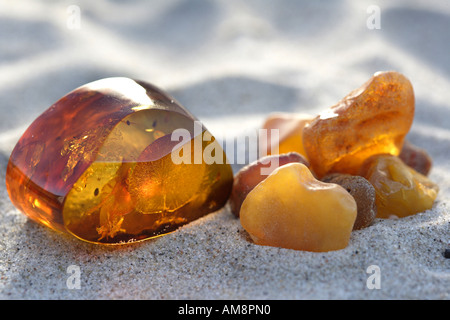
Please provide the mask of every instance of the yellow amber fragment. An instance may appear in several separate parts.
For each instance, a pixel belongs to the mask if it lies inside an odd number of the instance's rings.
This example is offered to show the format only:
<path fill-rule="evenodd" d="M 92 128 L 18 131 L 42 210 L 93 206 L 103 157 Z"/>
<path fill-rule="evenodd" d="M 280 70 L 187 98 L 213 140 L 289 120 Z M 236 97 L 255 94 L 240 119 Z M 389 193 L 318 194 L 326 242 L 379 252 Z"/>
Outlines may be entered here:
<path fill-rule="evenodd" d="M 361 169 L 361 174 L 374 186 L 376 194 L 377 218 L 388 218 L 392 216 L 403 217 L 411 215 L 431 209 L 439 191 L 439 187 L 427 177 L 419 173 L 405 164 L 402 160 L 395 156 L 385 154 L 381 155 L 376 155 L 366 160 Z"/>
<path fill-rule="evenodd" d="M 265 121 L 261 129 L 267 129 L 267 139 L 259 141 L 262 149 L 267 151 L 267 155 L 276 154 L 283 154 L 291 152 L 297 152 L 306 158 L 306 153 L 303 144 L 303 129 L 314 117 L 310 115 L 293 113 L 272 113 Z M 278 140 L 272 139 L 271 130 L 275 129 L 278 130 Z M 276 152 L 276 145 L 278 145 L 278 152 Z"/>
<path fill-rule="evenodd" d="M 312 120 L 303 130 L 304 147 L 313 170 L 320 179 L 328 173 L 336 172 L 356 175 L 362 163 L 372 155 L 385 153 L 398 155 L 402 148 L 404 139 L 412 124 L 414 115 L 414 95 L 412 85 L 406 77 L 397 72 L 378 72 L 359 88 L 353 91 L 336 104 Z"/>
<path fill-rule="evenodd" d="M 290 163 L 280 167 L 271 173 L 266 179 L 261 182 L 248 194 L 243 203 L 240 212 L 240 220 L 243 227 L 250 235 L 256 244 L 287 248 L 292 249 L 321 252 L 341 249 L 345 248 L 348 244 L 357 213 L 357 206 L 353 197 L 343 188 L 336 184 L 326 183 L 316 180 L 306 166 L 300 163 Z"/>
<path fill-rule="evenodd" d="M 264 156 L 257 160 L 240 169 L 234 178 L 232 191 L 229 200 L 231 212 L 237 217 L 239 217 L 239 213 L 242 203 L 249 192 L 258 184 L 263 180 L 274 170 L 279 167 L 288 163 L 297 162 L 305 164 L 306 166 L 310 166 L 303 156 L 294 152 L 284 154 Z"/>
<path fill-rule="evenodd" d="M 207 130 L 183 107 L 167 94 L 150 84 L 125 78 L 109 78 L 87 84 L 73 91 L 54 104 L 33 122 L 20 139 L 12 153 L 7 167 L 6 182 L 8 192 L 13 204 L 30 218 L 51 228 L 69 233 L 85 241 L 96 243 L 114 244 L 147 239 L 168 233 L 189 222 L 218 209 L 226 203 L 232 188 L 233 176 L 230 165 L 225 163 L 205 163 L 203 153 L 206 148 L 212 149 L 226 160 L 223 150 Z M 172 133 L 180 128 L 190 135 L 186 140 L 172 140 Z M 175 164 L 171 155 L 184 153 L 184 159 L 192 160 Z M 208 139 L 203 139 L 203 135 L 208 135 Z"/>

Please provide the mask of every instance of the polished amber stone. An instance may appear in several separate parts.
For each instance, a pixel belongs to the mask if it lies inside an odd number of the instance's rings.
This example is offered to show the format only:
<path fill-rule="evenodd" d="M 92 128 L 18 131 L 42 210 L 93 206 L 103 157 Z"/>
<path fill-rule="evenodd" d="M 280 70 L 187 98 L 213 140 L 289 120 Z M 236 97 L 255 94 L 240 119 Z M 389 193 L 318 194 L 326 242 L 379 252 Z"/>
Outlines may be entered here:
<path fill-rule="evenodd" d="M 359 88 L 354 90 L 336 104 L 313 119 L 303 130 L 303 140 L 308 159 L 315 174 L 320 178 L 329 173 L 345 173 L 357 175 L 360 167 L 364 161 L 372 155 L 385 153 L 399 155 L 403 145 L 405 136 L 409 131 L 413 121 L 415 108 L 413 87 L 408 79 L 403 75 L 397 72 L 378 72 Z"/>
<path fill-rule="evenodd" d="M 114 244 L 148 239 L 170 232 L 185 224 L 220 208 L 226 203 L 232 188 L 233 178 L 231 167 L 227 162 L 207 164 L 202 157 L 200 162 L 195 160 L 207 147 L 225 155 L 221 147 L 203 126 L 196 132 L 196 118 L 166 93 L 150 84 L 125 78 L 110 78 L 93 82 L 80 87 L 60 99 L 34 121 L 19 140 L 12 153 L 7 167 L 6 182 L 8 192 L 13 204 L 30 218 L 56 230 L 68 232 L 87 242 Z M 184 129 L 191 134 L 190 139 L 184 143 L 172 141 L 171 134 L 178 129 Z M 174 164 L 171 154 L 190 151 L 192 161 Z M 202 139 L 206 133 L 210 139 Z"/>

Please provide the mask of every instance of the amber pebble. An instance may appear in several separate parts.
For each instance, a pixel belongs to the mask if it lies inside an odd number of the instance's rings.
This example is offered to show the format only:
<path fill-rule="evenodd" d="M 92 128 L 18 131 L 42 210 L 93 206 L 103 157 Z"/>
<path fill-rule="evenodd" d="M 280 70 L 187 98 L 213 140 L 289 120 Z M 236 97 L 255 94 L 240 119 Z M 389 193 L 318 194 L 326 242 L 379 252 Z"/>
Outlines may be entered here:
<path fill-rule="evenodd" d="M 423 149 L 416 146 L 407 140 L 405 140 L 403 147 L 400 154 L 399 153 L 399 158 L 406 164 L 411 167 L 418 172 L 422 174 L 427 176 L 431 170 L 432 164 L 432 160 L 430 156 L 427 151 Z"/>
<path fill-rule="evenodd" d="M 414 95 L 412 86 L 409 80 L 401 74 L 396 72 L 378 72 L 359 88 L 353 91 L 336 104 L 312 120 L 303 130 L 304 147 L 313 170 L 319 178 L 329 173 L 336 172 L 357 175 L 361 164 L 371 155 L 385 153 L 398 155 L 403 145 L 404 139 L 412 124 L 414 115 Z"/>
<path fill-rule="evenodd" d="M 376 194 L 377 217 L 382 218 L 389 218 L 393 216 L 403 217 L 415 214 L 432 208 L 434 202 L 437 196 L 439 189 L 437 185 L 425 176 L 419 173 L 404 163 L 401 159 L 396 156 L 386 154 L 382 155 L 376 155 L 366 160 L 361 169 L 361 176 L 363 176 L 374 186 Z"/>
<path fill-rule="evenodd" d="M 334 173 L 326 176 L 321 180 L 324 182 L 337 184 L 341 186 L 349 192 L 355 200 L 357 205 L 357 216 L 352 230 L 358 230 L 370 226 L 373 222 L 377 214 L 377 209 L 375 199 L 375 189 L 368 180 L 360 176 L 356 176 L 345 174 Z"/>
<path fill-rule="evenodd" d="M 256 244 L 287 248 L 291 249 L 322 252 L 343 249 L 348 245 L 357 212 L 357 207 L 354 198 L 343 188 L 337 184 L 327 183 L 316 180 L 307 167 L 300 163 L 289 163 L 275 170 L 249 193 L 242 204 L 240 215 L 241 224 Z"/>
<path fill-rule="evenodd" d="M 309 165 L 306 159 L 301 155 L 292 151 L 290 153 L 278 155 L 271 155 L 263 157 L 251 163 L 239 170 L 239 172 L 235 175 L 231 195 L 229 200 L 232 213 L 238 218 L 242 203 L 247 195 L 256 185 L 262 181 L 274 170 L 279 167 L 288 163 L 297 162 L 302 163 L 308 166 Z"/>
<path fill-rule="evenodd" d="M 267 154 L 282 154 L 292 152 L 297 152 L 306 158 L 306 153 L 303 146 L 303 129 L 314 117 L 306 114 L 290 113 L 280 113 L 272 113 L 265 121 L 261 128 L 267 130 L 267 139 L 263 139 L 260 141 L 260 145 L 263 150 L 267 150 Z M 275 129 L 278 130 L 278 139 L 272 138 L 271 132 Z M 278 151 L 276 151 L 276 147 L 278 147 Z"/>
<path fill-rule="evenodd" d="M 8 193 L 14 205 L 32 219 L 54 229 L 67 232 L 82 240 L 95 243 L 115 244 L 142 240 L 168 233 L 185 224 L 220 208 L 226 203 L 232 187 L 233 175 L 229 164 L 206 164 L 204 160 L 173 164 L 172 154 L 185 152 L 192 157 L 213 145 L 215 152 L 224 152 L 214 139 L 202 139 L 202 134 L 210 133 L 200 124 L 200 132 L 195 132 L 196 119 L 185 108 L 164 92 L 150 84 L 125 78 L 107 78 L 81 86 L 60 99 L 34 121 L 19 140 L 12 153 L 7 167 L 6 182 Z M 182 128 L 192 134 L 188 141 L 171 141 L 172 131 Z"/>

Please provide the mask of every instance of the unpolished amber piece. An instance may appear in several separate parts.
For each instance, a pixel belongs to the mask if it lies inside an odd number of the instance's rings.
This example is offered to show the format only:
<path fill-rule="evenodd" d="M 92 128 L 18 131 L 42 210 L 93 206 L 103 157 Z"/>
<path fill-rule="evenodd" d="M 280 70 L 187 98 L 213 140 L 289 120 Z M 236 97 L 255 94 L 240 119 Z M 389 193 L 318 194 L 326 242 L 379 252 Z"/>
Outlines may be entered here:
<path fill-rule="evenodd" d="M 405 140 L 403 147 L 400 154 L 399 153 L 399 158 L 406 164 L 411 167 L 418 172 L 422 174 L 427 176 L 431 170 L 432 164 L 432 160 L 430 156 L 427 151 L 423 149 L 416 146 L 407 140 Z"/>
<path fill-rule="evenodd" d="M 304 147 L 312 168 L 319 178 L 328 173 L 335 172 L 346 173 L 356 175 L 362 163 L 371 155 L 385 153 L 398 155 L 403 145 L 404 139 L 412 124 L 414 115 L 414 95 L 412 86 L 409 80 L 401 74 L 396 72 L 378 72 L 359 88 L 353 91 L 336 104 L 312 120 L 303 130 Z"/>
<path fill-rule="evenodd" d="M 267 139 L 261 140 L 260 142 L 261 148 L 265 148 L 262 150 L 267 150 L 267 154 L 282 154 L 292 152 L 297 152 L 306 158 L 306 153 L 303 144 L 303 129 L 314 117 L 306 114 L 288 113 L 272 113 L 265 121 L 261 129 L 267 130 Z M 274 129 L 278 130 L 278 139 L 273 139 L 271 133 Z M 276 151 L 276 147 L 278 147 L 278 151 Z"/>
<path fill-rule="evenodd" d="M 386 154 L 382 155 L 376 155 L 366 160 L 361 169 L 361 175 L 365 177 L 374 186 L 376 193 L 377 217 L 382 218 L 388 218 L 392 216 L 403 217 L 415 214 L 432 208 L 434 202 L 437 196 L 439 188 L 436 184 L 426 177 L 405 164 L 398 157 Z"/>
<path fill-rule="evenodd" d="M 201 154 L 207 147 L 223 154 L 221 147 L 187 110 L 164 92 L 150 84 L 125 78 L 109 78 L 87 84 L 71 92 L 58 101 L 34 121 L 19 140 L 12 153 L 7 167 L 6 182 L 8 193 L 14 205 L 32 219 L 57 230 L 68 232 L 85 241 L 97 243 L 114 244 L 147 239 L 173 231 L 180 226 L 222 207 L 226 202 L 231 191 L 233 177 L 231 167 L 227 162 L 207 164 Z M 172 141 L 172 133 L 178 129 L 182 129 L 189 134 L 188 138 Z M 175 164 L 171 155 L 184 153 L 191 160 Z M 202 139 L 206 133 L 210 139 Z"/>
<path fill-rule="evenodd" d="M 348 244 L 357 213 L 357 205 L 352 196 L 343 188 L 336 184 L 326 183 L 316 180 L 307 167 L 299 163 L 291 163 L 280 167 L 274 171 L 248 194 L 242 205 L 240 213 L 240 220 L 243 227 L 249 234 L 256 244 L 287 248 L 292 249 L 321 252 L 341 249 L 345 248 Z"/>
<path fill-rule="evenodd" d="M 251 163 L 239 170 L 234 179 L 233 186 L 230 198 L 230 207 L 233 214 L 238 218 L 242 203 L 247 195 L 254 187 L 268 176 L 272 172 L 279 167 L 288 163 L 296 162 L 304 164 L 308 166 L 308 161 L 301 155 L 295 152 L 291 152 L 285 154 L 265 156 Z"/>
<path fill-rule="evenodd" d="M 346 189 L 355 200 L 357 205 L 357 216 L 352 230 L 357 230 L 362 229 L 371 225 L 376 217 L 377 213 L 375 190 L 371 183 L 366 179 L 360 176 L 356 176 L 345 174 L 334 173 L 329 175 L 328 175 L 321 180 L 324 182 L 331 183 L 335 183 Z"/>

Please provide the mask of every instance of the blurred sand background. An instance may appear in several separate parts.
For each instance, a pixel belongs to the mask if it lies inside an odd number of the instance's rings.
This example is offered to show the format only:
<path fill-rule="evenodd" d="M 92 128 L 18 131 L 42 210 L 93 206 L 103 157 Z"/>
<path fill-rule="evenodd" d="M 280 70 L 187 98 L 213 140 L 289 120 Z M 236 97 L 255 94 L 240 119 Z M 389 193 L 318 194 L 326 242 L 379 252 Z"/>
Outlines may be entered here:
<path fill-rule="evenodd" d="M 9 155 L 20 136 L 32 121 L 59 98 L 80 85 L 105 77 L 122 76 L 148 81 L 166 90 L 198 117 L 214 135 L 236 137 L 259 127 L 270 112 L 279 111 L 316 113 L 332 105 L 379 70 L 398 70 L 412 81 L 416 96 L 416 117 L 408 139 L 431 154 L 434 164 L 430 177 L 441 186 L 440 194 L 432 210 L 399 220 L 377 220 L 373 226 L 353 233 L 349 246 L 343 250 L 325 253 L 312 253 L 254 245 L 227 207 L 192 223 L 167 236 L 129 246 L 111 248 L 92 245 L 48 229 L 27 219 L 9 201 L 4 182 L 0 186 L 0 299 L 450 299 L 450 259 L 443 258 L 443 252 L 450 244 L 450 2 L 446 0 L 426 1 L 235 1 L 180 0 L 162 1 L 66 1 L 0 0 L 0 175 L 3 181 Z M 366 271 L 372 264 L 380 267 L 382 288 L 370 290 L 365 286 L 369 275 Z M 69 265 L 80 266 L 81 289 L 69 289 L 66 284 Z M 367 28 L 374 11 L 367 10 L 373 5 L 380 9 L 380 29 Z"/>

